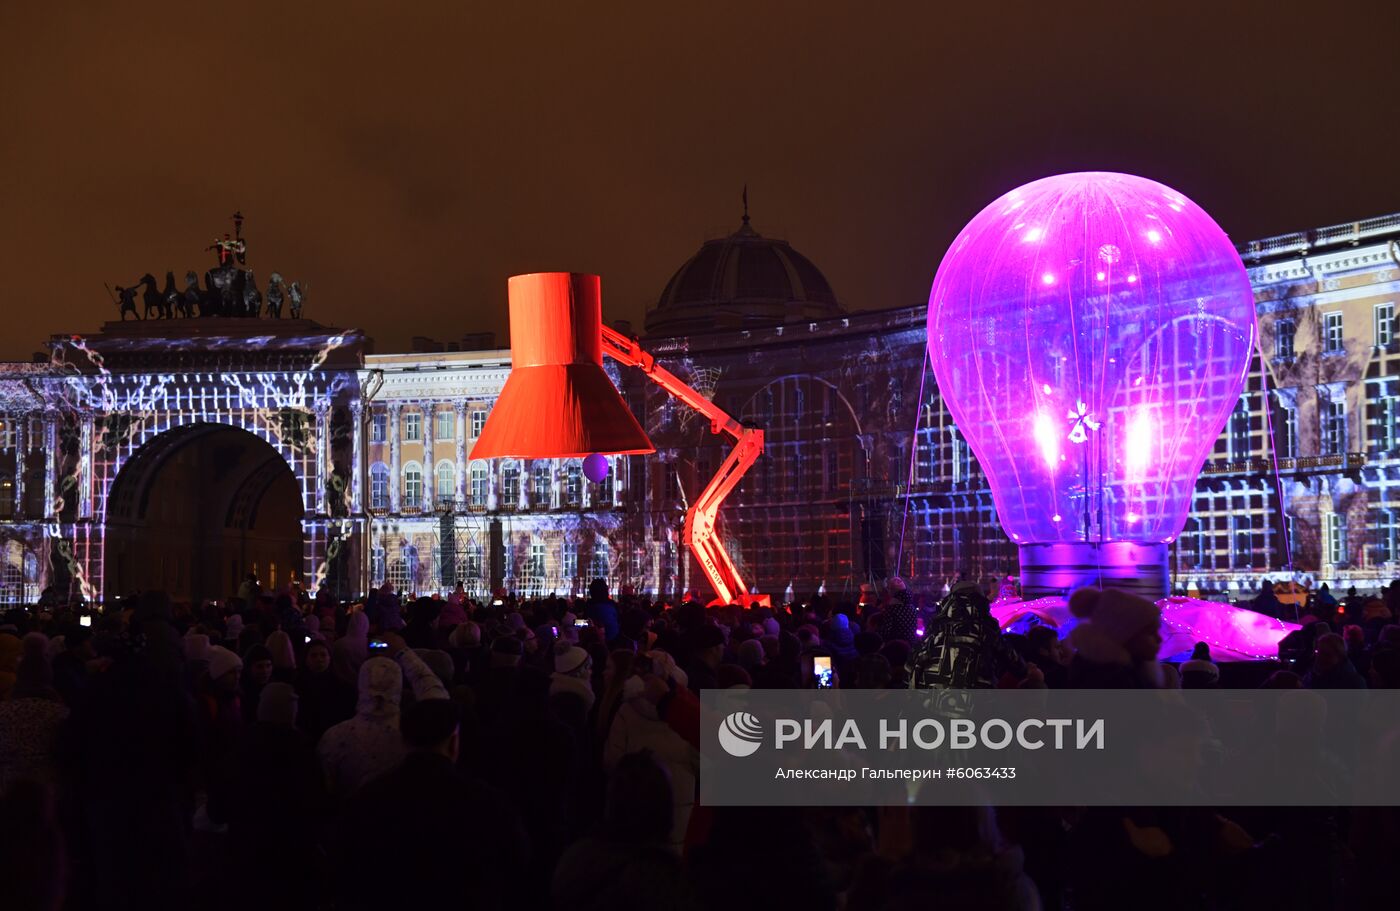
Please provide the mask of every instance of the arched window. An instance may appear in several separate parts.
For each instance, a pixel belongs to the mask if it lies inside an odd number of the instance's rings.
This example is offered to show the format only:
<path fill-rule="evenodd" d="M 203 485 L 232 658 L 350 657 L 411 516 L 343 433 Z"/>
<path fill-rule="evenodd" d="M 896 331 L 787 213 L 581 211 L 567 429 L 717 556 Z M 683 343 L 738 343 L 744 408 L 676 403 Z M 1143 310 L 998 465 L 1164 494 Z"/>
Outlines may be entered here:
<path fill-rule="evenodd" d="M 451 461 L 443 460 L 438 465 L 436 469 L 436 496 L 440 502 L 444 500 L 451 501 L 455 499 L 456 477 L 455 465 Z"/>
<path fill-rule="evenodd" d="M 488 493 L 488 485 L 487 466 L 483 461 L 472 462 L 470 469 L 470 491 L 471 505 L 481 507 L 486 505 Z"/>
<path fill-rule="evenodd" d="M 408 462 L 404 468 L 404 496 L 408 504 L 416 506 L 422 502 L 423 494 L 423 475 L 421 466 L 415 462 Z"/>
<path fill-rule="evenodd" d="M 370 508 L 376 510 L 383 510 L 388 508 L 389 502 L 389 469 L 381 462 L 376 462 L 370 468 Z"/>

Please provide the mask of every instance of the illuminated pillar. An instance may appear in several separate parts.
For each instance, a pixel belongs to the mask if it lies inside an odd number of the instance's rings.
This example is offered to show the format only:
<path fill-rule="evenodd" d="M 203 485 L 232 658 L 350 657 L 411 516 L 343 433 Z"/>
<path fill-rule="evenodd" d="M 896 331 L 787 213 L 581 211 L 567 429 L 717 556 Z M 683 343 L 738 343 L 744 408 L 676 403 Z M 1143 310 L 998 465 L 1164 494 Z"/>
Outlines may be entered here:
<path fill-rule="evenodd" d="M 94 431 L 94 420 L 91 412 L 83 414 L 81 430 L 81 447 L 79 453 L 80 464 L 79 483 L 79 518 L 90 518 L 92 514 L 93 439 Z"/>
<path fill-rule="evenodd" d="M 388 429 L 391 455 L 389 492 L 390 496 L 390 514 L 397 514 L 400 509 L 400 500 L 402 481 L 400 470 L 400 418 L 401 404 L 397 402 L 391 402 L 388 406 Z"/>
<path fill-rule="evenodd" d="M 316 487 L 316 513 L 322 515 L 326 514 L 325 492 L 328 473 L 329 454 L 327 426 L 329 404 L 323 399 L 318 399 L 314 405 L 314 410 L 316 423 L 315 464 L 314 480 Z"/>
<path fill-rule="evenodd" d="M 422 405 L 423 421 L 423 470 L 424 478 L 422 496 L 422 508 L 425 513 L 433 513 L 436 479 L 434 454 L 434 438 L 435 402 L 429 401 Z"/>
<path fill-rule="evenodd" d="M 363 403 L 358 400 L 351 402 L 352 432 L 351 499 L 351 515 L 359 515 L 362 509 L 362 483 L 361 479 L 362 469 Z"/>
<path fill-rule="evenodd" d="M 466 481 L 466 451 L 465 447 L 467 412 L 467 401 L 459 398 L 455 403 L 456 418 L 455 422 L 456 442 L 455 466 L 456 470 L 456 501 L 459 508 L 465 505 L 466 501 L 465 485 Z"/>
<path fill-rule="evenodd" d="M 15 503 L 14 518 L 19 521 L 25 518 L 25 504 L 24 477 L 27 452 L 27 442 L 26 438 L 28 421 L 28 417 L 25 413 L 12 417 L 15 429 L 14 435 L 15 455 L 14 488 Z"/>
<path fill-rule="evenodd" d="M 54 511 L 54 490 L 56 478 L 58 457 L 57 436 L 57 409 L 53 406 L 46 406 L 44 414 L 45 480 L 44 517 L 50 517 Z"/>

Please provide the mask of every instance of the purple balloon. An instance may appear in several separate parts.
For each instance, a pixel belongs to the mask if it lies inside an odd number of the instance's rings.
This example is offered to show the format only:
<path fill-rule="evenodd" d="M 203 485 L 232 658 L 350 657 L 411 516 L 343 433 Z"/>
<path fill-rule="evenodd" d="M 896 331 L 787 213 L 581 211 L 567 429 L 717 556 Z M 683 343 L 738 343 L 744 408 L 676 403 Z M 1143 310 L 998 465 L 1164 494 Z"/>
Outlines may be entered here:
<path fill-rule="evenodd" d="M 597 452 L 586 457 L 583 462 L 583 473 L 591 482 L 600 483 L 607 477 L 610 469 L 609 460 Z"/>

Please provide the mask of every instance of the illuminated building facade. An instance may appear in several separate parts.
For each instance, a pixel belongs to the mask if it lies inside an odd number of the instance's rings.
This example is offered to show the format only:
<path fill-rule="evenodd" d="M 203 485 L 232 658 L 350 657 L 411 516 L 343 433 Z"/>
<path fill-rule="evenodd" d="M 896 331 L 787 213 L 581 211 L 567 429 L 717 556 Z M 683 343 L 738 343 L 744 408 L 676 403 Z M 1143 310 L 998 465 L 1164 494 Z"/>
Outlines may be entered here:
<path fill-rule="evenodd" d="M 657 447 L 656 455 L 617 457 L 605 482 L 590 483 L 577 460 L 469 460 L 470 449 L 509 370 L 510 352 L 471 337 L 449 350 L 373 355 L 361 335 L 301 321 L 214 319 L 111 324 L 89 339 L 54 336 L 50 363 L 0 365 L 0 602 L 32 601 L 49 585 L 96 599 L 143 587 L 164 587 L 178 597 L 228 597 L 249 569 L 276 585 L 294 576 L 348 595 L 387 583 L 407 591 L 449 589 L 458 581 L 479 596 L 498 586 L 524 593 L 581 592 L 594 576 L 647 591 L 677 592 L 703 584 L 679 537 L 686 505 L 718 467 L 727 446 L 682 405 L 630 369 L 604 364 Z M 941 401 L 925 356 L 926 306 L 847 312 L 815 266 L 785 243 L 760 236 L 746 220 L 738 233 L 708 242 L 675 273 L 646 322 L 645 344 L 666 366 L 742 420 L 766 429 L 766 453 L 722 508 L 721 530 L 745 577 L 766 593 L 850 593 L 896 572 L 934 592 L 962 573 L 974 579 L 1016 570 L 1016 549 L 1001 530 L 985 479 Z M 1174 586 L 1244 590 L 1288 570 L 1361 588 L 1400 575 L 1400 326 L 1400 215 L 1249 243 L 1240 248 L 1256 292 L 1262 355 L 1196 486 L 1191 518 L 1170 554 Z"/>

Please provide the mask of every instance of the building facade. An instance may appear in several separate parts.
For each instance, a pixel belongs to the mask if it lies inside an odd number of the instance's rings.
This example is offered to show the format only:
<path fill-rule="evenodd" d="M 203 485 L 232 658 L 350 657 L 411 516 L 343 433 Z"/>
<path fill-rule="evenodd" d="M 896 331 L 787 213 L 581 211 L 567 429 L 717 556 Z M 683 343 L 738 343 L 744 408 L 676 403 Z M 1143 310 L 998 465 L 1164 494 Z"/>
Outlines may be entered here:
<path fill-rule="evenodd" d="M 586 480 L 579 460 L 471 460 L 470 451 L 509 370 L 510 351 L 493 348 L 370 355 L 360 335 L 297 321 L 165 321 L 142 329 L 113 323 L 92 338 L 55 336 L 49 363 L 0 365 L 0 601 L 31 601 L 48 585 L 96 600 L 136 587 L 162 586 L 187 597 L 227 595 L 243 571 L 280 572 L 349 596 L 374 585 L 419 592 L 463 586 L 479 596 L 499 587 L 527 594 L 581 592 L 593 577 L 669 595 L 705 585 L 680 540 L 685 510 L 728 453 L 707 424 L 632 368 L 606 368 L 658 448 L 655 455 L 615 457 L 602 484 Z M 746 217 L 739 232 L 708 242 L 675 273 L 647 320 L 646 349 L 731 414 L 766 431 L 766 452 L 722 508 L 720 532 L 755 591 L 848 593 L 897 573 L 933 591 L 954 579 L 1016 572 L 1017 552 L 997 523 L 994 502 L 972 451 L 944 408 L 925 355 L 925 306 L 850 312 L 814 265 L 787 244 L 758 234 Z M 1198 481 L 1190 517 L 1170 554 L 1175 587 L 1248 592 L 1264 578 L 1290 576 L 1368 587 L 1400 575 L 1400 344 L 1395 317 L 1400 298 L 1400 215 L 1243 244 L 1259 312 L 1259 349 L 1245 389 Z M 195 477 L 215 476 L 191 510 L 173 502 Z M 156 570 L 138 554 L 160 553 Z"/>

